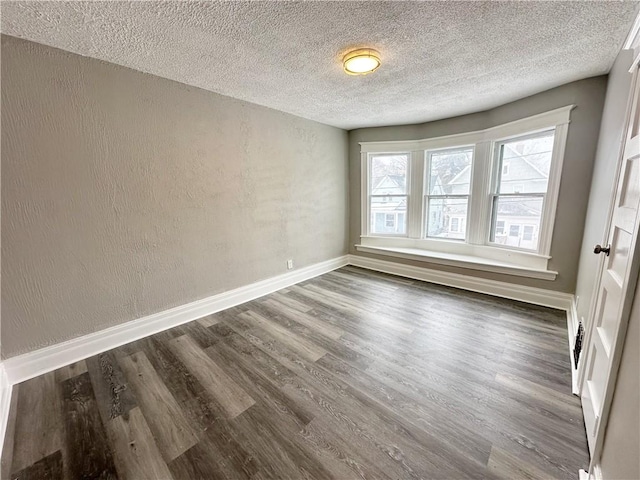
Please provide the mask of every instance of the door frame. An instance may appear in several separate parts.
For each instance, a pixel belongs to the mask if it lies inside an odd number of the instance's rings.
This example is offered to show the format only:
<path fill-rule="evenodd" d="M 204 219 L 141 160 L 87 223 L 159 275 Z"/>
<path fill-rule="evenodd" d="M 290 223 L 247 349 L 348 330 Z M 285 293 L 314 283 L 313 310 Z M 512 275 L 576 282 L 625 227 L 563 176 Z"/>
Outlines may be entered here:
<path fill-rule="evenodd" d="M 625 113 L 625 121 L 623 127 L 623 136 L 617 158 L 616 168 L 616 172 L 613 183 L 615 187 L 612 191 L 612 194 L 608 201 L 609 207 L 602 236 L 602 245 L 606 245 L 611 227 L 615 206 L 615 202 L 617 194 L 617 186 L 620 180 L 620 176 L 625 145 L 629 128 L 632 105 L 634 94 L 635 84 L 638 79 L 639 74 L 640 54 L 640 32 L 638 32 L 636 39 L 636 47 L 637 53 L 628 72 L 632 75 L 631 86 L 628 96 Z M 596 271 L 596 280 L 593 287 L 591 297 L 587 318 L 588 322 L 583 343 L 583 352 L 586 352 L 586 345 L 588 345 L 591 339 L 591 332 L 596 312 L 597 300 L 597 296 L 600 286 L 600 281 L 606 260 L 601 254 L 598 258 L 598 265 Z M 586 371 L 586 365 L 585 356 L 581 355 L 579 361 L 577 368 L 577 387 L 578 391 L 576 395 L 580 396 L 583 382 Z M 638 19 L 640 22 L 640 13 Z"/>
<path fill-rule="evenodd" d="M 636 236 L 631 254 L 629 280 L 625 291 L 617 337 L 612 343 L 613 355 L 610 369 L 606 384 L 601 417 L 597 428 L 594 447 L 591 456 L 589 471 L 589 478 L 598 478 L 599 462 L 613 397 L 621 358 L 636 287 L 640 273 L 640 236 Z M 611 228 L 626 145 L 629 138 L 629 129 L 631 125 L 631 117 L 634 101 L 640 102 L 640 27 L 640 13 L 639 14 L 624 48 L 634 50 L 634 60 L 629 71 L 632 76 L 631 85 L 628 97 L 623 130 L 623 136 L 619 151 L 614 182 L 615 187 L 609 200 L 609 209 L 603 234 L 604 244 L 608 243 Z M 587 355 L 593 334 L 598 296 L 604 267 L 606 260 L 603 256 L 598 259 L 597 273 L 588 313 L 588 327 L 585 332 L 584 351 Z M 580 359 L 577 369 L 578 383 L 578 395 L 581 395 L 586 371 L 587 359 L 584 354 Z M 640 210 L 636 216 L 636 223 L 640 221 Z"/>

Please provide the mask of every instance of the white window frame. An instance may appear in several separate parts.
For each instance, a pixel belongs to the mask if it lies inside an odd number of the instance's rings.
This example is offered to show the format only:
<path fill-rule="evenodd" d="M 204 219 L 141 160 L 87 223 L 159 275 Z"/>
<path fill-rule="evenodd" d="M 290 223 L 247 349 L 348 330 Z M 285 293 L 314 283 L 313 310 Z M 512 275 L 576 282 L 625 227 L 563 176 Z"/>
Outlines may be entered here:
<path fill-rule="evenodd" d="M 369 155 L 365 156 L 365 165 L 363 169 L 364 175 L 362 179 L 362 187 L 364 192 L 366 192 L 365 199 L 362 203 L 366 205 L 366 218 L 362 218 L 362 225 L 363 231 L 371 232 L 371 218 L 370 200 L 373 196 L 370 190 L 370 173 L 371 161 L 373 156 L 389 156 L 408 155 L 406 176 L 407 180 L 406 187 L 406 193 L 403 195 L 376 195 L 382 197 L 388 196 L 391 197 L 406 197 L 407 201 L 407 209 L 405 221 L 407 227 L 405 230 L 407 233 L 376 233 L 375 236 L 382 237 L 407 237 L 409 229 L 409 211 L 410 207 L 409 203 L 411 186 L 408 182 L 411 177 L 412 161 L 412 153 L 405 151 L 397 151 L 393 152 L 377 152 L 373 155 Z M 385 225 L 386 223 L 386 214 L 385 216 Z M 397 231 L 397 222 L 395 229 Z"/>
<path fill-rule="evenodd" d="M 361 241 L 356 247 L 359 251 L 380 253 L 436 263 L 508 273 L 536 278 L 554 279 L 558 272 L 547 271 L 559 191 L 560 182 L 571 110 L 576 106 L 569 105 L 554 110 L 483 130 L 448 136 L 409 141 L 361 142 L 362 191 L 361 200 Z M 553 129 L 555 134 L 547 190 L 543 204 L 542 218 L 538 234 L 538 250 L 534 251 L 497 244 L 490 242 L 492 187 L 497 175 L 496 146 L 501 142 Z M 461 148 L 474 146 L 466 232 L 466 240 L 438 238 L 426 238 L 425 221 L 426 165 L 430 151 Z M 371 235 L 370 230 L 369 177 L 370 154 L 405 154 L 409 152 L 410 163 L 408 167 L 407 192 L 406 235 Z M 499 268 L 492 266 L 505 263 L 505 258 L 507 265 Z"/>
<path fill-rule="evenodd" d="M 471 168 L 473 172 L 473 165 L 475 153 L 474 145 L 467 145 L 454 148 L 449 148 L 425 151 L 424 154 L 424 177 L 422 189 L 424 198 L 422 206 L 423 210 L 421 213 L 425 219 L 428 212 L 428 206 L 430 198 L 455 199 L 467 198 L 467 216 L 469 213 L 469 207 L 471 191 L 467 194 L 450 194 L 434 195 L 430 194 L 429 189 L 430 176 L 429 174 L 431 169 L 432 155 L 437 153 L 463 151 L 471 149 L 472 154 Z M 459 242 L 465 242 L 467 236 L 466 227 L 467 223 L 464 230 L 451 231 L 448 227 L 448 231 L 454 233 L 465 233 L 465 239 L 460 239 L 436 237 L 428 237 L 427 226 L 423 223 L 424 229 L 420 235 L 428 239 L 443 240 Z"/>
<path fill-rule="evenodd" d="M 549 129 L 517 136 L 514 136 L 494 142 L 493 155 L 493 172 L 490 192 L 492 208 L 494 200 L 498 197 L 507 197 L 511 196 L 516 197 L 539 197 L 543 200 L 542 222 L 544 222 L 544 207 L 548 193 L 548 185 L 546 193 L 530 193 L 516 192 L 514 187 L 514 193 L 498 193 L 499 188 L 500 174 L 499 176 L 501 162 L 500 155 L 502 145 L 514 140 L 525 140 L 545 135 L 553 131 L 554 135 L 554 149 L 556 141 L 556 128 Z M 491 240 L 491 231 L 492 225 L 489 232 L 488 244 L 494 246 L 501 248 L 507 248 L 528 251 L 533 250 L 515 246 L 502 245 Z M 553 169 L 554 160 L 552 151 L 551 169 Z M 523 231 L 523 224 L 520 225 L 520 231 Z M 524 184 L 517 186 L 521 186 L 524 191 Z M 492 209 L 492 215 L 496 214 Z M 540 252 L 539 248 L 536 253 Z M 549 182 L 551 176 L 550 171 Z"/>

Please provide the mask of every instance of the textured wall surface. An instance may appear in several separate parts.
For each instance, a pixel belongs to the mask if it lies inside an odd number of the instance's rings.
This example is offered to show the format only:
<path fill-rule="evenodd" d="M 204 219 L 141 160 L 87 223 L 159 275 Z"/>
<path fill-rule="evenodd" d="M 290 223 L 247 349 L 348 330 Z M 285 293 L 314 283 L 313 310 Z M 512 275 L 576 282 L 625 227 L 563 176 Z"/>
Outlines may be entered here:
<path fill-rule="evenodd" d="M 612 193 L 616 188 L 616 173 L 625 133 L 625 122 L 631 86 L 632 76 L 629 71 L 633 58 L 632 50 L 625 50 L 620 52 L 609 75 L 608 83 L 594 167 L 580 258 L 576 290 L 576 294 L 579 298 L 577 306 L 578 318 L 588 319 L 590 306 L 593 299 L 593 291 L 599 270 L 599 266 L 604 257 L 593 255 L 594 244 L 607 244 L 607 223 Z"/>
<path fill-rule="evenodd" d="M 423 122 L 481 111 L 573 81 L 607 73 L 640 7 L 638 1 L 610 2 L 382 1 L 324 1 L 302 2 L 248 1 L 31 1 L 2 1 L 1 32 L 93 57 L 344 128 Z M 378 48 L 384 63 L 374 75 L 355 77 L 344 74 L 340 60 L 346 52 L 359 47 Z"/>
<path fill-rule="evenodd" d="M 436 269 L 451 272 L 566 292 L 574 292 L 578 262 L 595 153 L 607 81 L 605 75 L 568 84 L 485 112 L 423 124 L 352 130 L 350 134 L 350 253 Z M 553 236 L 549 269 L 560 272 L 555 281 L 533 279 L 430 264 L 368 254 L 356 251 L 353 245 L 359 243 L 361 219 L 360 188 L 361 175 L 359 142 L 370 141 L 415 140 L 467 132 L 487 128 L 548 111 L 571 104 L 577 105 L 571 115 Z"/>
<path fill-rule="evenodd" d="M 288 257 L 301 267 L 347 253 L 347 132 L 331 127 L 110 64 L 3 35 L 2 40 L 2 352 L 5 358 L 182 304 L 285 272 Z"/>

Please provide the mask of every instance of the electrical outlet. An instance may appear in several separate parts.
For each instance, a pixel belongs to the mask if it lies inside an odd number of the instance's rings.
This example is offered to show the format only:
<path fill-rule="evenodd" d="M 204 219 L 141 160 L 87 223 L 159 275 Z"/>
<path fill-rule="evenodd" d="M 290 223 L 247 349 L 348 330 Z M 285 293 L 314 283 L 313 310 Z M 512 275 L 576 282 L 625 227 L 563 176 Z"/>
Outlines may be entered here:
<path fill-rule="evenodd" d="M 289 259 L 288 261 L 287 259 L 287 269 L 289 270 L 293 269 L 294 265 L 293 263 L 293 259 Z"/>

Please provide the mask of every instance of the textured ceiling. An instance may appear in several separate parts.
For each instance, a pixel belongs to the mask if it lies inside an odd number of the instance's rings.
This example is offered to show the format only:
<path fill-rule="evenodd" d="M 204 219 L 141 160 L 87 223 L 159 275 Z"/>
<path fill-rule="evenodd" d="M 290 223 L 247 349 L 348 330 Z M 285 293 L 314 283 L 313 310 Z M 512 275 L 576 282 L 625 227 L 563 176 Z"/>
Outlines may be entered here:
<path fill-rule="evenodd" d="M 607 73 L 628 32 L 640 4 L 636 2 L 233 2 L 83 2 L 1 2 L 1 32 L 139 70 L 339 127 L 348 128 L 420 122 L 480 111 L 578 79 Z M 340 60 L 345 51 L 366 45 L 380 50 L 383 64 L 375 74 L 361 77 L 348 76 L 342 72 Z"/>

